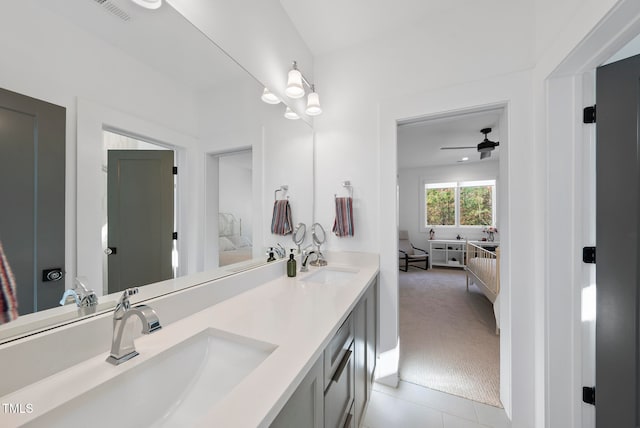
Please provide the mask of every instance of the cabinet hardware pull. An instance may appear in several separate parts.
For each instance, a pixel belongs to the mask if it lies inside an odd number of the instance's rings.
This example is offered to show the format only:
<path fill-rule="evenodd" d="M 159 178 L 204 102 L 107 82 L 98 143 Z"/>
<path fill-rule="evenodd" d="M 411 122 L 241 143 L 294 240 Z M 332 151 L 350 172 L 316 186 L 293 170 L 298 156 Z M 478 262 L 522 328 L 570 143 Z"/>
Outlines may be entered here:
<path fill-rule="evenodd" d="M 338 382 L 351 356 L 352 352 L 351 350 L 347 350 L 345 354 L 336 371 L 332 377 L 332 381 L 337 382 Z"/>
<path fill-rule="evenodd" d="M 351 422 L 353 417 L 353 413 L 349 413 L 345 422 L 344 427 L 345 428 L 347 428 L 351 426 Z"/>

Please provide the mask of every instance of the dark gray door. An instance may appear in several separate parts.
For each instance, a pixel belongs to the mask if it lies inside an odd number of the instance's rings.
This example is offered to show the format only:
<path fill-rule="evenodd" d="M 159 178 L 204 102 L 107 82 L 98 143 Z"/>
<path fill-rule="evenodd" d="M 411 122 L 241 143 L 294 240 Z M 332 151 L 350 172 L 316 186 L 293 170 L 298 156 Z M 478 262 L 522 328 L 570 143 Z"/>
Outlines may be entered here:
<path fill-rule="evenodd" d="M 19 315 L 23 315 L 56 306 L 64 291 L 64 281 L 43 281 L 43 270 L 59 268 L 64 272 L 65 236 L 65 141 L 66 112 L 65 108 L 9 91 L 0 89 L 0 159 L 2 163 L 0 170 L 0 237 L 9 263 L 16 279 Z"/>
<path fill-rule="evenodd" d="M 173 278 L 172 257 L 174 222 L 174 177 L 173 173 L 174 153 L 168 150 L 108 150 L 108 246 L 111 250 L 108 260 L 108 287 L 109 293 L 117 292 L 133 286 L 138 286 Z"/>
<path fill-rule="evenodd" d="M 638 238 L 640 179 L 638 140 L 640 105 L 640 55 L 598 68 L 596 76 L 597 122 L 596 172 L 597 176 L 596 242 L 597 250 L 596 270 L 597 292 L 596 346 L 596 424 L 598 428 L 634 428 L 640 426 L 639 329 L 639 242 Z"/>

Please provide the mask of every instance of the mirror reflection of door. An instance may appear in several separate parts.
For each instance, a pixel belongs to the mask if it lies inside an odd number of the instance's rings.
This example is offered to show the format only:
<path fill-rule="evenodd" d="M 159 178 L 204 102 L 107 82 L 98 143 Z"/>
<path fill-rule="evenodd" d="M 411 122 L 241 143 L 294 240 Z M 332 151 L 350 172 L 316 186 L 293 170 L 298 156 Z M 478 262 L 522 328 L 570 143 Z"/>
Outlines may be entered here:
<path fill-rule="evenodd" d="M 18 308 L 18 313 L 22 315 L 57 306 L 65 288 L 62 275 L 45 275 L 49 270 L 64 274 L 65 252 L 65 140 L 66 114 L 65 108 L 9 91 L 0 89 L 0 159 L 2 163 L 0 170 L 0 198 L 2 205 L 0 212 L 0 237 L 8 263 L 15 279 Z"/>
<path fill-rule="evenodd" d="M 107 175 L 107 243 L 106 249 L 108 293 L 118 292 L 130 287 L 139 286 L 175 277 L 173 263 L 175 222 L 174 209 L 175 205 L 174 152 L 168 149 L 150 150 L 150 146 L 156 149 L 161 148 L 143 141 L 105 131 L 105 147 L 119 146 L 132 148 L 117 150 L 108 148 Z"/>

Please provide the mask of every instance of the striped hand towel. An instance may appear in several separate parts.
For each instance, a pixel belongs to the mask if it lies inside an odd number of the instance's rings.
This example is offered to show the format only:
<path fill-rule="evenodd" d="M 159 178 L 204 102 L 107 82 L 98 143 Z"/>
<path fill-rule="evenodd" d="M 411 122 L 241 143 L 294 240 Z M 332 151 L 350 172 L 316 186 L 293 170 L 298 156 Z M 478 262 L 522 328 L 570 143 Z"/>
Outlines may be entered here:
<path fill-rule="evenodd" d="M 335 200 L 336 215 L 332 231 L 339 237 L 350 236 L 354 236 L 353 215 L 353 205 L 351 197 L 336 197 Z"/>
<path fill-rule="evenodd" d="M 15 319 L 18 318 L 18 312 L 17 291 L 14 277 L 5 254 L 1 242 L 0 244 L 0 324 L 6 323 Z"/>
<path fill-rule="evenodd" d="M 279 235 L 286 235 L 291 233 L 293 229 L 292 224 L 292 218 L 290 205 L 288 200 L 284 199 L 282 200 L 276 200 L 274 204 L 271 228 L 271 233 Z"/>

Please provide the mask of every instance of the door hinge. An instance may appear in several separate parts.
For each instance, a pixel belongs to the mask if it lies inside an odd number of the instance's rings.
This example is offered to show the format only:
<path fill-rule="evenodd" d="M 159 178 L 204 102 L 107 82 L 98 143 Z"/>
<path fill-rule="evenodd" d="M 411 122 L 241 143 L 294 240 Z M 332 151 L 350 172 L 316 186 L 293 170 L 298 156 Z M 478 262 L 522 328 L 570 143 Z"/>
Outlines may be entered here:
<path fill-rule="evenodd" d="M 177 240 L 178 238 L 178 234 L 177 232 L 173 232 L 172 237 L 173 240 Z"/>
<path fill-rule="evenodd" d="M 594 264 L 596 263 L 596 247 L 592 246 L 590 247 L 583 247 L 583 255 L 582 257 L 583 263 Z"/>
<path fill-rule="evenodd" d="M 592 123 L 596 123 L 596 105 L 592 105 L 594 106 L 585 107 L 583 110 L 583 123 L 588 124 Z"/>
<path fill-rule="evenodd" d="M 174 166 L 172 171 L 173 173 L 173 175 L 177 175 L 178 173 L 178 167 L 176 166 Z"/>
<path fill-rule="evenodd" d="M 588 404 L 595 405 L 595 398 L 596 400 L 595 393 L 595 387 L 583 387 L 583 399 L 582 397 L 583 402 L 587 403 Z"/>

